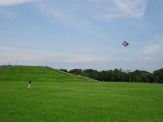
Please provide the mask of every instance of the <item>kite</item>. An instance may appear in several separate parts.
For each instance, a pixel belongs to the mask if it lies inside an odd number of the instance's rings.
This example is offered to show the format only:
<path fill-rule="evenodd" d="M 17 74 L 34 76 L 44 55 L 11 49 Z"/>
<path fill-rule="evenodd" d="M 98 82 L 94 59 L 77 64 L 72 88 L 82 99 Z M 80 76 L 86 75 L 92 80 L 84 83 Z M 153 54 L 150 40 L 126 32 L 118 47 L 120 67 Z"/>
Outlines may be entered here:
<path fill-rule="evenodd" d="M 121 44 L 124 45 L 126 48 L 129 44 L 129 43 L 125 41 Z"/>
<path fill-rule="evenodd" d="M 127 47 L 129 44 L 127 41 L 124 41 L 122 44 L 123 46 Z M 135 55 L 133 55 L 134 56 L 135 60 L 140 67 L 141 69 L 143 69 L 139 64 L 139 63 Z M 132 51 L 132 49 L 130 49 Z M 141 70 L 140 70 L 141 71 Z M 143 70 L 142 70 L 143 71 Z"/>

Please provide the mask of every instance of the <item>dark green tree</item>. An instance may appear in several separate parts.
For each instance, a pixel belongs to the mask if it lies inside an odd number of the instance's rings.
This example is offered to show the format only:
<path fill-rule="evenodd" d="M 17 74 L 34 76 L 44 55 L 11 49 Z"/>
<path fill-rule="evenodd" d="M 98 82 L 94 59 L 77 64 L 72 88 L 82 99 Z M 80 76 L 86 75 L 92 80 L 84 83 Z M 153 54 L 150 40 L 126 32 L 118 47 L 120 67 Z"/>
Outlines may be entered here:
<path fill-rule="evenodd" d="M 81 75 L 82 73 L 82 69 L 72 69 L 74 70 L 70 70 L 69 73 L 77 75 Z"/>
<path fill-rule="evenodd" d="M 156 70 L 153 72 L 153 76 L 154 76 L 156 82 L 159 83 L 163 83 L 163 68 Z"/>

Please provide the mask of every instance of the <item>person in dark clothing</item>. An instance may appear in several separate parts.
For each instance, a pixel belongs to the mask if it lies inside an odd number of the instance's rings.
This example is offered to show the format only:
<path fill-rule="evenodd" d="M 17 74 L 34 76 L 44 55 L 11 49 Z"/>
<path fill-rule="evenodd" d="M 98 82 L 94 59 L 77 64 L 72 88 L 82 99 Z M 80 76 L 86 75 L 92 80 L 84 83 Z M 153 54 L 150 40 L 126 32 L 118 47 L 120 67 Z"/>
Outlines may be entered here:
<path fill-rule="evenodd" d="M 30 77 L 28 84 L 28 88 L 31 89 L 31 85 L 32 81 Z"/>

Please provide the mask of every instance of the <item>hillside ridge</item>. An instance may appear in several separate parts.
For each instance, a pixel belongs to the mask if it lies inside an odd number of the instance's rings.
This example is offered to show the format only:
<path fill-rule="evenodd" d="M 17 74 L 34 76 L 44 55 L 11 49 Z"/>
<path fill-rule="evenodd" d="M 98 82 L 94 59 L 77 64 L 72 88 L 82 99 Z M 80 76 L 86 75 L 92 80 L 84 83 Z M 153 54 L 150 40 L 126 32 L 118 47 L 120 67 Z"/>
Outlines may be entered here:
<path fill-rule="evenodd" d="M 1 65 L 0 70 L 0 81 L 28 81 L 29 78 L 36 82 L 50 82 L 48 81 L 56 82 L 60 82 L 79 81 L 91 81 L 89 82 L 96 81 L 90 78 L 81 76 L 81 77 L 65 72 L 51 67 L 35 66 L 8 66 L 2 67 Z"/>

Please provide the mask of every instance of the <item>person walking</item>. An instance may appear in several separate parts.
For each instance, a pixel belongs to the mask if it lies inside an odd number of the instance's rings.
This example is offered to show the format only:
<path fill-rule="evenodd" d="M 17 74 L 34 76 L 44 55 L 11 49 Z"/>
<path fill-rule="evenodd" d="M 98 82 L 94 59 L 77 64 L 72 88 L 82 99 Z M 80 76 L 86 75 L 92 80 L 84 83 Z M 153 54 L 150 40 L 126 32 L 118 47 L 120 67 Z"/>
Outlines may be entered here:
<path fill-rule="evenodd" d="M 31 89 L 31 85 L 32 81 L 30 77 L 28 84 L 28 89 Z"/>

